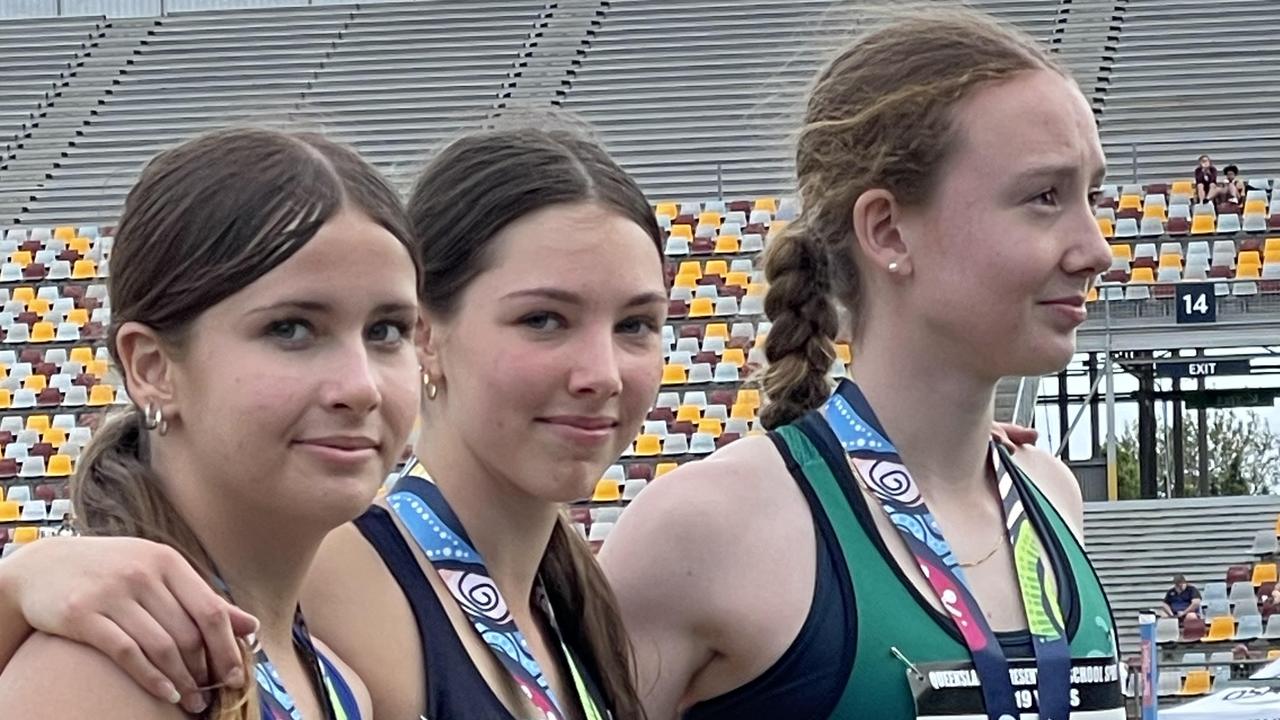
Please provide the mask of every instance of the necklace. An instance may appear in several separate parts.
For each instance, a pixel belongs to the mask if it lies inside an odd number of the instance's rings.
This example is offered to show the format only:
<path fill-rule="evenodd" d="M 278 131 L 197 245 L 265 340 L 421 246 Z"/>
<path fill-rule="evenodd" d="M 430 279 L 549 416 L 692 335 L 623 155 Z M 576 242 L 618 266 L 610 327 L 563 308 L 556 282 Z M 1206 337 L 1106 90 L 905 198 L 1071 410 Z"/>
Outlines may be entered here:
<path fill-rule="evenodd" d="M 975 567 L 985 562 L 995 555 L 996 552 L 1004 545 L 1005 539 L 1003 528 L 997 537 L 994 546 L 982 557 L 975 561 L 957 561 L 958 566 L 964 568 L 970 568 Z"/>

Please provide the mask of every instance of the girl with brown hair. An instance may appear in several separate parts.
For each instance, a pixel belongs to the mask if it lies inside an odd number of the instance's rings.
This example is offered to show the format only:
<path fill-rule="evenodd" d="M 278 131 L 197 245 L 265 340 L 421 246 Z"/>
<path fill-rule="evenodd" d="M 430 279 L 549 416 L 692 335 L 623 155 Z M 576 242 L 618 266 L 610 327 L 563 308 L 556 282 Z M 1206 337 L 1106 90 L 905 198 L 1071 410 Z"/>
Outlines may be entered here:
<path fill-rule="evenodd" d="M 1075 479 L 1062 462 L 1032 447 L 1005 452 L 989 438 L 995 385 L 1002 376 L 1054 374 L 1070 360 L 1091 284 L 1111 256 L 1093 218 L 1093 200 L 1106 167 L 1090 106 L 1072 79 L 1033 40 L 973 12 L 932 10 L 870 31 L 836 56 L 815 80 L 797 141 L 796 166 L 802 213 L 768 248 L 766 310 L 773 323 L 765 344 L 765 437 L 749 437 L 661 478 L 632 504 L 608 539 L 601 556 L 637 651 L 642 695 L 652 718 L 903 720 L 916 717 L 1013 718 L 1124 718 L 1113 626 L 1101 584 L 1082 550 L 1082 503 Z M 837 335 L 855 338 L 851 378 L 833 388 L 827 379 Z"/>
<path fill-rule="evenodd" d="M 200 717 L 228 720 L 369 717 L 368 692 L 350 669 L 310 636 L 298 602 L 309 566 L 326 534 L 362 513 L 398 458 L 414 421 L 418 373 L 413 341 L 418 302 L 416 265 L 408 248 L 409 228 L 396 192 L 352 150 L 312 134 L 236 128 L 204 135 L 154 157 L 130 192 L 116 233 L 109 291 L 113 317 L 108 346 L 134 407 L 106 419 L 81 458 L 71 486 L 77 526 L 85 535 L 141 538 L 161 543 L 199 573 L 195 581 L 233 601 L 258 619 L 252 645 L 240 648 L 244 672 L 207 698 L 161 687 L 165 703 L 146 694 L 115 666 L 122 657 L 42 633 L 26 639 L 0 676 L 0 703 L 7 717 L 126 719 Z M 148 615 L 165 617 L 186 612 L 165 593 L 146 597 Z M 164 631 L 151 620 L 150 633 Z"/>

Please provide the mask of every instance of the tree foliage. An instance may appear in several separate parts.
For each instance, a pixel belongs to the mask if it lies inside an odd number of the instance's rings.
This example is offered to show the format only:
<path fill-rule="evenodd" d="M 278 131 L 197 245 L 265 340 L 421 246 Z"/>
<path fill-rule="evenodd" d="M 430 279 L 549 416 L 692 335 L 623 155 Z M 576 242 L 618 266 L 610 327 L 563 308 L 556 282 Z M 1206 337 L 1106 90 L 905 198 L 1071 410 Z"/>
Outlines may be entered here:
<path fill-rule="evenodd" d="M 1257 411 L 1223 410 L 1208 410 L 1208 442 L 1209 496 L 1273 494 L 1280 489 L 1280 439 Z M 1130 422 L 1117 437 L 1117 474 L 1119 499 L 1140 498 L 1138 439 L 1136 422 Z M 1198 425 L 1196 413 L 1187 413 L 1184 422 L 1184 440 L 1185 495 L 1191 497 L 1200 495 Z M 1172 489 L 1174 481 L 1172 430 L 1160 419 L 1157 424 L 1157 487 L 1160 498 L 1167 496 Z"/>

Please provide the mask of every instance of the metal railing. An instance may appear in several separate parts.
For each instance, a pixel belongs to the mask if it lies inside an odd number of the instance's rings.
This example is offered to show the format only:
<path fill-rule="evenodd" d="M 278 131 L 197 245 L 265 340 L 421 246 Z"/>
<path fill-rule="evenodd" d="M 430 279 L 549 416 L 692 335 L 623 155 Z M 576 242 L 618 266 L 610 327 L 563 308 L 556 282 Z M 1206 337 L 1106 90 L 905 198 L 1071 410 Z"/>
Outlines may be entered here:
<path fill-rule="evenodd" d="M 1130 181 L 1135 184 L 1142 184 L 1142 165 L 1144 152 L 1148 154 L 1154 150 L 1178 147 L 1196 146 L 1210 150 L 1215 143 L 1240 142 L 1245 139 L 1250 143 L 1256 143 L 1260 141 L 1280 141 L 1280 134 L 1249 134 L 1246 139 L 1243 135 L 1225 135 L 1187 134 L 1181 135 L 1152 137 L 1146 136 L 1107 139 L 1102 142 L 1107 159 L 1112 162 L 1126 161 L 1131 169 Z M 1189 157 L 1187 167 L 1193 169 L 1198 157 L 1205 150 L 1195 150 L 1195 157 Z M 1172 178 L 1161 177 L 1155 179 L 1161 182 Z"/>

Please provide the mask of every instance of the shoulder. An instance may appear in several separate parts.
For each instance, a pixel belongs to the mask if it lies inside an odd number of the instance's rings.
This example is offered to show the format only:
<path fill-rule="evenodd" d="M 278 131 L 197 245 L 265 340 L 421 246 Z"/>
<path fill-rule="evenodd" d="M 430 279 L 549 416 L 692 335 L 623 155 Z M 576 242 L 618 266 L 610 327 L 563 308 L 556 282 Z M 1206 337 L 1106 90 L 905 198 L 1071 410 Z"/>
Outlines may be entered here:
<path fill-rule="evenodd" d="M 1025 445 L 1018 448 L 1013 455 L 1015 462 L 1035 484 L 1071 528 L 1077 539 L 1084 540 L 1083 500 L 1079 483 L 1073 472 L 1057 457 L 1038 447 Z"/>
<path fill-rule="evenodd" d="M 0 676 L 0 702 L 6 717 L 27 717 L 53 720 L 92 717 L 98 720 L 180 720 L 188 717 L 179 707 L 165 703 L 149 695 L 109 658 L 91 647 L 61 638 L 37 632 L 24 642 Z M 74 677 L 74 682 L 64 681 L 53 685 L 53 679 Z"/>
<path fill-rule="evenodd" d="M 689 463 L 651 483 L 624 512 L 602 549 L 600 561 L 624 604 L 682 609 L 727 617 L 734 615 L 729 605 L 744 596 L 734 590 L 746 587 L 746 598 L 763 573 L 773 572 L 778 547 L 802 551 L 814 547 L 813 526 L 806 500 L 790 476 L 771 439 L 755 435 L 736 442 L 699 461 Z"/>
<path fill-rule="evenodd" d="M 372 701 L 368 690 L 361 677 L 326 645 L 317 638 L 313 638 L 317 651 L 330 661 L 350 689 L 360 711 L 360 718 L 369 718 L 373 717 Z"/>

